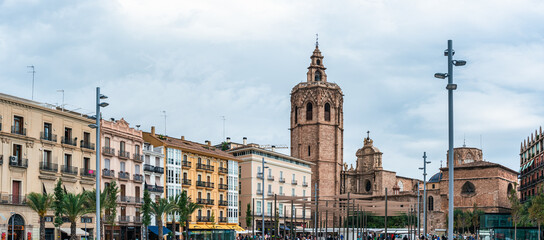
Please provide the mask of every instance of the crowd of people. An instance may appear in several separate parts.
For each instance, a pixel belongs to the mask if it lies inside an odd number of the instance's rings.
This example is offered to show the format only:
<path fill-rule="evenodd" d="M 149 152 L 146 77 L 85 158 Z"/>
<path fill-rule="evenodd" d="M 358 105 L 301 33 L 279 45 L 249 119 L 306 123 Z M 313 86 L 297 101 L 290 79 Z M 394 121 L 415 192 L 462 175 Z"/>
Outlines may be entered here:
<path fill-rule="evenodd" d="M 259 235 L 255 236 L 238 236 L 236 240 L 270 240 L 274 239 L 287 240 L 343 240 L 345 239 L 343 234 L 330 234 L 325 237 L 322 236 L 318 238 L 309 234 L 297 234 L 296 236 L 292 237 L 288 235 L 275 237 L 268 234 L 266 234 L 263 236 Z M 364 233 L 357 236 L 356 240 L 410 240 L 409 236 L 406 234 L 386 234 L 388 235 L 375 233 L 369 232 L 371 233 Z M 430 234 L 426 236 L 422 235 L 417 238 L 420 240 L 447 240 L 447 236 L 431 235 Z M 471 240 L 476 240 L 476 238 L 472 236 L 458 236 L 454 239 Z"/>

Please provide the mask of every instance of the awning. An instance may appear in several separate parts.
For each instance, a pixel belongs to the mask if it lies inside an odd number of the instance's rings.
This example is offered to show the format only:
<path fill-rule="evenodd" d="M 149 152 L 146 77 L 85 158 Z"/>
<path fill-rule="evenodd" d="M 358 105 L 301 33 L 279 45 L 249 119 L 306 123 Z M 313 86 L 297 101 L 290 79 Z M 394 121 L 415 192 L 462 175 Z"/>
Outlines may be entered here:
<path fill-rule="evenodd" d="M 158 230 L 159 230 L 158 226 L 148 226 L 148 229 L 156 235 L 160 234 L 159 233 Z M 171 232 L 169 229 L 163 226 L 162 228 L 163 232 L 163 235 L 165 235 Z"/>
<path fill-rule="evenodd" d="M 527 167 L 529 167 L 533 164 L 534 160 L 535 159 L 531 160 Z"/>
<path fill-rule="evenodd" d="M 88 236 L 89 234 L 81 229 L 80 228 L 76 228 L 76 235 L 79 236 Z M 61 231 L 67 234 L 71 234 L 71 229 L 69 228 L 60 228 Z"/>
<path fill-rule="evenodd" d="M 281 225 L 278 227 L 282 230 L 290 231 L 290 228 L 282 225 Z"/>
<path fill-rule="evenodd" d="M 47 194 L 54 194 L 55 182 L 45 181 L 43 181 L 43 185 L 45 189 Z"/>
<path fill-rule="evenodd" d="M 214 230 L 212 229 L 219 230 L 228 230 L 243 231 L 245 230 L 241 227 L 237 225 L 223 225 L 215 224 L 217 225 L 207 224 L 189 224 L 189 229 L 192 230 L 205 230 L 203 229 L 210 230 Z"/>
<path fill-rule="evenodd" d="M 71 193 L 75 194 L 76 192 L 74 186 L 70 184 L 65 184 L 64 186 L 64 190 L 65 189 L 67 193 Z"/>

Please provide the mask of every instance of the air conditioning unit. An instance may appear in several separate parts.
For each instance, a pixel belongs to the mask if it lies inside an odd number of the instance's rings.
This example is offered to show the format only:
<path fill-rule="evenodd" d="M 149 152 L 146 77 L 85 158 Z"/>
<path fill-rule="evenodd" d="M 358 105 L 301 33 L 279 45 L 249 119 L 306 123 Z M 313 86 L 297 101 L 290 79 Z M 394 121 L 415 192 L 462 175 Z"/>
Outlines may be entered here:
<path fill-rule="evenodd" d="M 13 164 L 17 164 L 18 162 L 17 157 L 15 156 L 10 156 L 10 163 Z"/>

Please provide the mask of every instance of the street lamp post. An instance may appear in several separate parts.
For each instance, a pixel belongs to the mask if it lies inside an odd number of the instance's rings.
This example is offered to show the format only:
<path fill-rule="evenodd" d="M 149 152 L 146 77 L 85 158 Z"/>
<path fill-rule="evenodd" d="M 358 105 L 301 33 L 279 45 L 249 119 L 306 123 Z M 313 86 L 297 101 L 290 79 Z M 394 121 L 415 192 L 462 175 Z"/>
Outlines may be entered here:
<path fill-rule="evenodd" d="M 14 240 L 14 224 L 15 216 L 14 218 L 15 212 L 11 212 L 12 225 L 12 229 L 11 240 Z"/>
<path fill-rule="evenodd" d="M 448 180 L 448 197 L 449 195 L 448 204 L 448 239 L 453 239 L 453 226 L 454 218 L 453 214 L 454 210 L 454 200 L 453 196 L 454 180 L 454 173 L 453 150 L 454 137 L 453 128 L 453 90 L 457 90 L 457 85 L 453 83 L 453 66 L 464 66 L 467 62 L 463 60 L 453 60 L 453 56 L 455 53 L 452 47 L 452 40 L 448 40 L 448 49 L 444 51 L 444 55 L 448 57 L 448 73 L 435 73 L 434 77 L 442 79 L 448 78 L 448 84 L 446 88 L 448 91 L 448 140 L 449 144 L 448 153 L 448 169 L 449 173 Z"/>
<path fill-rule="evenodd" d="M 423 212 L 424 224 L 423 222 L 424 228 L 424 233 L 423 233 L 426 237 L 427 233 L 427 217 L 426 213 L 427 209 L 426 200 L 427 200 L 426 189 L 426 174 L 427 176 L 426 169 L 426 165 L 432 162 L 425 160 L 427 159 L 426 152 L 424 152 L 423 159 L 423 164 L 424 162 L 423 168 L 419 168 L 419 169 L 424 171 L 423 174 L 424 180 L 424 184 L 423 203 Z"/>
<path fill-rule="evenodd" d="M 100 111 L 101 107 L 105 107 L 109 105 L 109 104 L 105 102 L 101 102 L 101 100 L 109 98 L 108 97 L 100 93 L 100 87 L 96 87 L 96 114 L 93 118 L 96 120 L 96 124 L 90 124 L 89 127 L 96 129 L 96 170 L 96 204 L 96 240 L 101 240 L 101 230 L 100 221 L 101 223 L 100 215 L 101 211 L 100 202 L 100 193 L 101 195 L 100 186 L 100 156 L 101 152 L 100 143 L 100 124 L 101 116 Z"/>

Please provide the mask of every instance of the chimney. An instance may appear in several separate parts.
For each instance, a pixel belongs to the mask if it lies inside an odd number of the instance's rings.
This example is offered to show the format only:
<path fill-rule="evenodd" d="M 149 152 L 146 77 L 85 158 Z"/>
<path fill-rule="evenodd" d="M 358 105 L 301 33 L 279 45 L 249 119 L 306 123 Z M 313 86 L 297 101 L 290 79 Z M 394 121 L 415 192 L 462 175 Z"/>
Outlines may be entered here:
<path fill-rule="evenodd" d="M 153 125 L 151 128 L 151 135 L 154 136 L 155 136 L 155 128 Z"/>
<path fill-rule="evenodd" d="M 247 137 L 243 137 L 243 145 L 247 145 Z"/>
<path fill-rule="evenodd" d="M 229 137 L 227 137 L 226 140 L 227 143 L 230 143 L 231 138 Z"/>
<path fill-rule="evenodd" d="M 272 151 L 275 152 L 276 148 L 276 146 L 274 145 L 272 145 Z"/>
<path fill-rule="evenodd" d="M 204 142 L 209 146 L 211 146 L 211 141 L 207 140 Z"/>
<path fill-rule="evenodd" d="M 185 140 L 185 137 L 183 136 L 181 136 L 181 140 Z"/>

